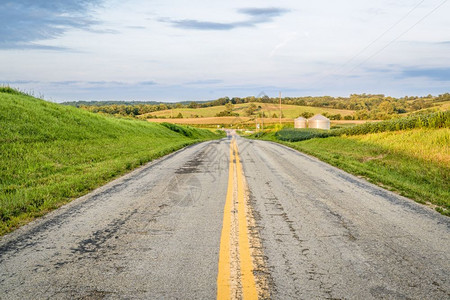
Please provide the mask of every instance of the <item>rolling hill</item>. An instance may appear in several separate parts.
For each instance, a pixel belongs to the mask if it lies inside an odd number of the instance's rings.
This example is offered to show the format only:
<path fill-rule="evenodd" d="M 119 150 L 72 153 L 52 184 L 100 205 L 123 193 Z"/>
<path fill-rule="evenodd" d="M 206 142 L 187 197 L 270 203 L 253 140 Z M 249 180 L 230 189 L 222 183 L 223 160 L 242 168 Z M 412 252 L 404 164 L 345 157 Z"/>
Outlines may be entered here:
<path fill-rule="evenodd" d="M 146 115 L 146 116 L 159 117 L 167 117 L 165 118 L 176 117 L 180 112 L 184 118 L 205 117 L 214 117 L 220 112 L 225 110 L 225 105 L 216 106 L 201 108 L 178 108 L 154 112 Z M 282 104 L 282 112 L 285 118 L 293 119 L 305 112 L 309 112 L 313 114 L 322 114 L 326 113 L 331 115 L 340 114 L 342 117 L 355 114 L 353 110 L 348 110 L 328 108 L 324 108 L 307 106 L 290 105 Z M 234 105 L 233 112 L 241 117 L 247 116 L 245 111 L 252 103 L 257 106 L 256 114 L 261 113 L 265 113 L 266 116 L 270 117 L 274 114 L 279 115 L 279 105 L 270 103 L 253 102 Z"/>

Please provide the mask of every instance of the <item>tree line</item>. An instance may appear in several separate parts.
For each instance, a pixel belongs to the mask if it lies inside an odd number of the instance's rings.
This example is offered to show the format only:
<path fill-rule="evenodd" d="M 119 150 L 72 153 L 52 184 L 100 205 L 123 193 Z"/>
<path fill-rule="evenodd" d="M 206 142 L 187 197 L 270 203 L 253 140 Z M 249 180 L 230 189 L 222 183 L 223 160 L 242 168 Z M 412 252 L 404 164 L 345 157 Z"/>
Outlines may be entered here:
<path fill-rule="evenodd" d="M 348 97 L 330 97 L 332 96 L 285 97 L 281 99 L 282 104 L 327 108 L 350 110 L 354 110 L 355 114 L 350 118 L 359 120 L 372 119 L 388 119 L 396 115 L 427 109 L 431 110 L 441 102 L 450 101 L 450 94 L 447 93 L 436 96 L 429 95 L 425 96 L 407 96 L 400 98 L 391 97 L 380 94 L 352 94 Z M 279 98 L 275 98 L 266 96 L 260 97 L 249 96 L 244 98 L 236 97 L 231 98 L 227 97 L 223 97 L 215 100 L 203 102 L 189 102 L 167 103 L 149 102 L 145 103 L 139 102 L 109 102 L 107 103 L 98 101 L 94 102 L 77 102 L 63 103 L 69 105 L 73 105 L 92 112 L 110 114 L 114 115 L 136 117 L 158 111 L 180 108 L 204 108 L 216 106 L 226 106 L 221 115 L 234 115 L 230 109 L 231 105 L 246 103 L 270 103 L 274 104 L 279 103 Z M 256 110 L 254 105 L 250 105 L 246 113 L 251 114 Z M 339 119 L 338 114 L 334 118 Z"/>

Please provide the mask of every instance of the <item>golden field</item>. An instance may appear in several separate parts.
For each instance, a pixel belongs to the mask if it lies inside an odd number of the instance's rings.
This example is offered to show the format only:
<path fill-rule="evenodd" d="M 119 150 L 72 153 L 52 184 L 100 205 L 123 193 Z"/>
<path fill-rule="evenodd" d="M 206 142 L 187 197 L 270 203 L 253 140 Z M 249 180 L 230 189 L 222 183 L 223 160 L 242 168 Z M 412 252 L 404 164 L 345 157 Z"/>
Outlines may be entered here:
<path fill-rule="evenodd" d="M 205 118 L 214 117 L 220 112 L 225 110 L 225 106 L 212 106 L 214 107 L 198 108 L 178 108 L 153 112 L 142 116 L 145 117 L 156 117 L 171 118 L 176 117 L 180 112 L 184 118 Z M 283 104 L 281 107 L 284 118 L 293 119 L 305 112 L 309 112 L 313 114 L 322 114 L 327 113 L 331 115 L 341 114 L 342 117 L 355 114 L 355 111 L 351 110 L 336 109 L 330 108 L 323 108 L 307 106 L 287 105 Z M 256 102 L 254 103 L 258 108 L 255 114 L 263 113 L 270 118 L 274 114 L 279 115 L 279 105 L 270 103 L 262 103 Z M 251 103 L 235 104 L 232 112 L 239 114 L 240 117 L 247 117 L 245 110 L 249 107 Z"/>

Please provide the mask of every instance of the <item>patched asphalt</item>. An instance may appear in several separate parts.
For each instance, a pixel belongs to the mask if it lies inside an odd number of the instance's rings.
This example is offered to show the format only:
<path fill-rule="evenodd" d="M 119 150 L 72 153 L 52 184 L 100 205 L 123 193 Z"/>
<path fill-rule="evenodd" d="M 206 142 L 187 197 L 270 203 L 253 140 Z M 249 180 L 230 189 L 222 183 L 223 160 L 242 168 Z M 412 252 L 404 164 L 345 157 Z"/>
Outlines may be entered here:
<path fill-rule="evenodd" d="M 221 229 L 228 182 L 229 138 L 194 145 L 151 163 L 1 238 L 0 243 L 0 299 L 215 299 Z M 254 221 L 252 230 L 257 232 L 261 243 L 259 247 L 269 278 L 269 293 L 272 299 L 450 299 L 450 219 L 424 206 L 373 185 L 304 154 L 274 143 L 238 138 L 238 146 L 247 184 Z"/>

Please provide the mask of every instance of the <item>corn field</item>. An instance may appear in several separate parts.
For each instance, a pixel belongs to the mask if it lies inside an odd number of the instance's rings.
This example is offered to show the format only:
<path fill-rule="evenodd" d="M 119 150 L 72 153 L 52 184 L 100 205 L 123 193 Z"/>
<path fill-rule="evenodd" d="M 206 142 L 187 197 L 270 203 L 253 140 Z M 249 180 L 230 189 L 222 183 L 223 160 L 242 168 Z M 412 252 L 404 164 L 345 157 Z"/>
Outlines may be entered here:
<path fill-rule="evenodd" d="M 391 131 L 408 130 L 418 128 L 428 128 L 432 129 L 441 128 L 450 128 L 450 111 L 422 114 L 412 115 L 404 118 L 394 119 L 373 123 L 367 123 L 344 128 L 334 129 L 329 131 L 316 129 L 303 129 L 285 128 L 279 131 L 275 134 L 276 138 L 283 141 L 296 142 L 316 138 L 324 138 L 332 136 L 340 136 L 345 135 L 349 136 L 356 135 L 362 135 L 372 133 L 377 133 Z"/>

